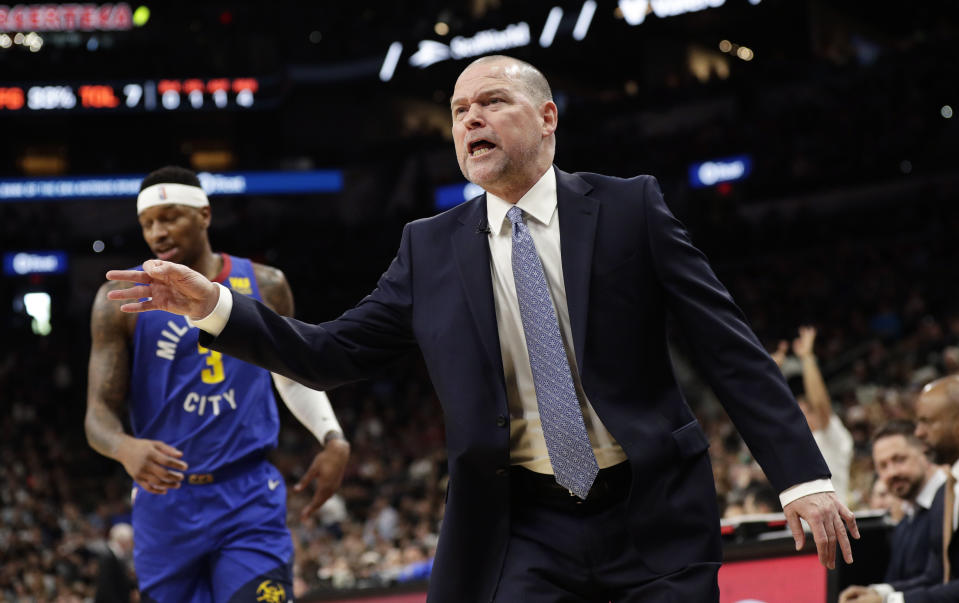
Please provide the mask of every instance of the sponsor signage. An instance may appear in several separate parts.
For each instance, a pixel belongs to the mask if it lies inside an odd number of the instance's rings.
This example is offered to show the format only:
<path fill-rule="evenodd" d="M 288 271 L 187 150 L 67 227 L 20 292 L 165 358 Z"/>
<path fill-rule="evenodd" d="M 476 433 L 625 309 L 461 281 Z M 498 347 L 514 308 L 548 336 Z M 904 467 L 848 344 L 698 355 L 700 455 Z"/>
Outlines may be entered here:
<path fill-rule="evenodd" d="M 86 31 L 125 31 L 133 28 L 133 13 L 128 3 L 108 4 L 71 4 L 0 5 L 0 32 L 63 32 Z"/>
<path fill-rule="evenodd" d="M 263 195 L 286 194 L 335 193 L 343 190 L 343 176 L 340 170 L 314 170 L 310 171 L 278 171 L 242 172 L 213 174 L 204 172 L 197 175 L 207 195 Z M 106 176 L 36 179 L 0 179 L 0 202 L 92 199 L 118 197 L 136 197 L 144 174 Z"/>
<path fill-rule="evenodd" d="M 18 252 L 5 252 L 3 260 L 4 274 L 8 276 L 17 276 L 33 274 L 64 274 L 67 270 L 67 253 L 63 251 L 20 251 Z"/>
<path fill-rule="evenodd" d="M 740 155 L 732 157 L 692 164 L 689 168 L 689 178 L 690 186 L 694 188 L 710 187 L 720 183 L 741 180 L 749 176 L 752 170 L 752 158 L 748 155 Z"/>
<path fill-rule="evenodd" d="M 278 96 L 278 87 L 275 82 L 251 77 L 202 79 L 198 78 L 146 80 L 111 82 L 51 83 L 31 85 L 0 85 L 0 113 L 42 113 L 54 111 L 84 111 L 88 112 L 210 110 L 248 110 L 264 106 L 261 92 L 266 91 L 267 105 L 274 104 Z"/>
<path fill-rule="evenodd" d="M 457 184 L 440 187 L 435 190 L 434 201 L 434 206 L 436 210 L 441 211 L 451 208 L 465 201 L 484 193 L 482 188 L 472 183 L 467 182 L 465 183 Z"/>

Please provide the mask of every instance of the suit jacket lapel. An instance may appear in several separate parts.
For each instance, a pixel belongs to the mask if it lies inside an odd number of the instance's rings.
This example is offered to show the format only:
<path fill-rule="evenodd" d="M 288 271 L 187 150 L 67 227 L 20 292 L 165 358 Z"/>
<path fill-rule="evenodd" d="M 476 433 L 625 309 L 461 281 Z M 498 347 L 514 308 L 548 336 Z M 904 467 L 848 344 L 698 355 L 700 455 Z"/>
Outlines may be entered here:
<path fill-rule="evenodd" d="M 502 376 L 502 357 L 500 349 L 493 297 L 490 263 L 488 235 L 478 231 L 487 225 L 486 202 L 485 195 L 470 202 L 473 206 L 459 219 L 460 225 L 451 233 L 452 245 L 457 265 L 466 294 L 466 299 L 481 340 L 495 373 Z"/>
<path fill-rule="evenodd" d="M 594 242 L 599 210 L 599 201 L 585 196 L 593 187 L 580 177 L 556 169 L 558 212 L 560 223 L 561 251 L 564 280 L 576 360 L 581 372 L 583 365 L 583 352 L 587 329 L 589 290 Z"/>

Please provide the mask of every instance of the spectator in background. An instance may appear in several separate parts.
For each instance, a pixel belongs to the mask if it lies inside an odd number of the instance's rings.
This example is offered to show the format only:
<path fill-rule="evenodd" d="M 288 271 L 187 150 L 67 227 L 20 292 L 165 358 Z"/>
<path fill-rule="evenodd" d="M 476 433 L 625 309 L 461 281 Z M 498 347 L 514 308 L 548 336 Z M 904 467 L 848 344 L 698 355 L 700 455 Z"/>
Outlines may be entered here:
<path fill-rule="evenodd" d="M 837 495 L 842 502 L 847 503 L 849 498 L 850 467 L 853 455 L 853 438 L 840 419 L 833 411 L 831 400 L 814 354 L 814 345 L 817 333 L 815 327 L 803 326 L 799 328 L 799 336 L 792 342 L 792 350 L 801 363 L 801 388 L 795 379 L 789 379 L 790 385 L 830 471 Z M 787 341 L 781 341 L 776 352 L 773 356 L 780 368 L 784 365 L 788 345 Z"/>
<path fill-rule="evenodd" d="M 959 471 L 959 375 L 953 375 L 935 380 L 924 387 L 916 403 L 917 426 L 914 434 L 927 445 L 937 461 L 952 466 L 945 485 L 936 496 L 929 512 L 930 520 L 929 545 L 926 567 L 927 576 L 921 586 L 907 584 L 896 591 L 891 585 L 853 586 L 845 590 L 840 597 L 840 603 L 941 603 L 959 601 L 959 549 L 956 545 L 956 503 L 959 499 L 956 495 L 956 475 Z"/>
<path fill-rule="evenodd" d="M 894 590 L 902 590 L 921 584 L 930 545 L 929 534 L 933 526 L 938 527 L 939 522 L 929 512 L 936 494 L 946 481 L 945 472 L 927 458 L 925 445 L 914 434 L 915 426 L 911 422 L 895 421 L 887 424 L 879 429 L 874 437 L 873 458 L 880 480 L 885 483 L 891 493 L 903 500 L 904 516 L 893 531 L 891 542 L 891 555 L 884 582 L 891 584 Z M 942 580 L 940 576 L 934 576 L 935 581 Z"/>
<path fill-rule="evenodd" d="M 131 594 L 136 587 L 132 575 L 133 539 L 133 530 L 131 525 L 127 523 L 119 523 L 110 528 L 107 550 L 100 556 L 94 603 L 128 603 L 131 599 Z"/>
<path fill-rule="evenodd" d="M 868 504 L 868 508 L 872 510 L 883 510 L 887 512 L 887 516 L 890 522 L 894 524 L 898 524 L 904 515 L 903 501 L 890 492 L 887 486 L 883 480 L 876 476 L 871 487 Z"/>

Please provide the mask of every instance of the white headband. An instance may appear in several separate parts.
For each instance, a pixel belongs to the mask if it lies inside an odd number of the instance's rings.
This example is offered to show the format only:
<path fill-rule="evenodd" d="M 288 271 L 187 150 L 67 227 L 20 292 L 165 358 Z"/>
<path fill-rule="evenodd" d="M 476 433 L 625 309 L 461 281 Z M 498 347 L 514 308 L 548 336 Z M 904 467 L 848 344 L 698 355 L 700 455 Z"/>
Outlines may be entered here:
<path fill-rule="evenodd" d="M 175 183 L 160 183 L 149 186 L 140 192 L 137 199 L 137 211 L 138 215 L 148 208 L 159 205 L 178 204 L 199 208 L 209 206 L 209 201 L 201 187 Z"/>

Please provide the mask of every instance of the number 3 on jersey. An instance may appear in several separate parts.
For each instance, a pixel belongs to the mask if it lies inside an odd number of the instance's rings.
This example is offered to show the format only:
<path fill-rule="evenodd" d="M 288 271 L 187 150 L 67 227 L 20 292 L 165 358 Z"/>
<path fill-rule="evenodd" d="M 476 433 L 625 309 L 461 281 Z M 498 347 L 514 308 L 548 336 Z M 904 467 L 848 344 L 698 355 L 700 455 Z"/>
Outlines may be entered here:
<path fill-rule="evenodd" d="M 202 355 L 207 355 L 206 359 L 206 363 L 209 368 L 201 370 L 201 378 L 203 383 L 210 384 L 218 383 L 224 381 L 224 373 L 221 353 L 204 347 L 198 344 L 198 352 Z"/>

